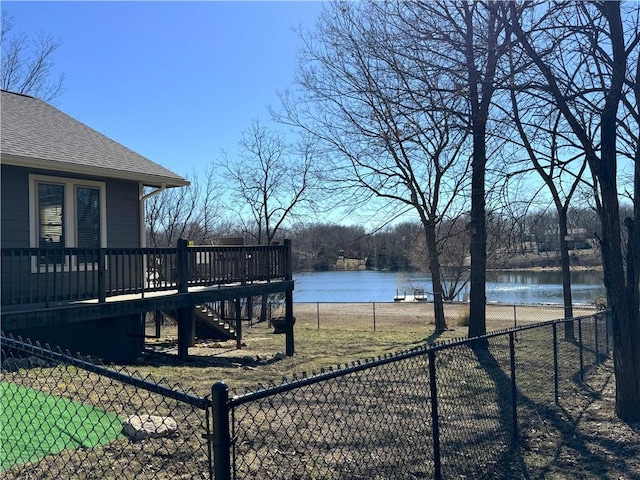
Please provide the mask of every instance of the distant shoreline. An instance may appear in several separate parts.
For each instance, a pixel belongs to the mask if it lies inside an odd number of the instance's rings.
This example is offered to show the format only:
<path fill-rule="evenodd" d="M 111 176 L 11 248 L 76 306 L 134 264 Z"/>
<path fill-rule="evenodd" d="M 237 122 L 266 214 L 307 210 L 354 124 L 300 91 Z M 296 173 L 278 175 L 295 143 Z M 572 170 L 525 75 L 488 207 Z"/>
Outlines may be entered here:
<path fill-rule="evenodd" d="M 491 268 L 486 269 L 487 272 L 560 272 L 562 267 L 556 266 L 551 267 L 547 266 L 534 266 L 532 267 L 513 267 Z M 400 270 L 378 269 L 344 269 L 317 270 L 298 270 L 293 273 L 308 273 L 331 272 L 344 272 L 367 271 L 392 272 L 411 272 L 429 274 L 429 270 Z M 604 268 L 600 265 L 596 266 L 584 265 L 577 265 L 575 266 L 570 266 L 570 271 L 585 271 L 602 272 Z"/>
<path fill-rule="evenodd" d="M 561 266 L 547 267 L 543 267 L 539 266 L 537 267 L 529 267 L 499 268 L 488 268 L 487 271 L 496 271 L 500 272 L 509 271 L 532 271 L 536 272 L 543 271 L 552 271 L 557 272 L 561 271 Z M 575 266 L 570 266 L 570 271 L 590 271 L 599 272 L 603 271 L 603 266 L 598 266 L 579 265 Z"/>

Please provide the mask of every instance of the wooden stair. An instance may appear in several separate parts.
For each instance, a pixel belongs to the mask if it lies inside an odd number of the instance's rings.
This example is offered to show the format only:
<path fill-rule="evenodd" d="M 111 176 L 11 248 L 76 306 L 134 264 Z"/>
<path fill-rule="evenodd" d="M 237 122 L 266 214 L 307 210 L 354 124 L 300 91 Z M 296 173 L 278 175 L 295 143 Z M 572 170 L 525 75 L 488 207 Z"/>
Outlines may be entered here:
<path fill-rule="evenodd" d="M 224 340 L 236 339 L 236 334 L 235 327 L 230 323 L 222 319 L 206 305 L 196 305 L 195 309 L 196 329 L 196 333 L 198 337 L 213 338 Z"/>

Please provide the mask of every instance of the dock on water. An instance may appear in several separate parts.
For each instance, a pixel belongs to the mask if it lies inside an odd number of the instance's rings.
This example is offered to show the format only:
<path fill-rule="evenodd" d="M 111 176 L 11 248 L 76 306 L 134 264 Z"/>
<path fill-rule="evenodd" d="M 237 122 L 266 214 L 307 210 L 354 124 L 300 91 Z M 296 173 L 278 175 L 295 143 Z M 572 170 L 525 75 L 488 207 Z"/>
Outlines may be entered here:
<path fill-rule="evenodd" d="M 394 302 L 420 302 L 427 301 L 427 295 L 423 288 L 414 288 L 413 293 L 407 294 L 405 289 L 401 291 L 398 289 L 396 290 L 396 294 L 394 297 Z"/>

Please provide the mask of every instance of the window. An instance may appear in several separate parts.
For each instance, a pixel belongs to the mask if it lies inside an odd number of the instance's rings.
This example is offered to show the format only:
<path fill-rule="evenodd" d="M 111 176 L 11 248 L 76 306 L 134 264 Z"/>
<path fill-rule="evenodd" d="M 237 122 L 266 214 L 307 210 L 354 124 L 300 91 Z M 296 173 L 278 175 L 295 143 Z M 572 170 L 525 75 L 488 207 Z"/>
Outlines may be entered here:
<path fill-rule="evenodd" d="M 65 269 L 75 269 L 78 264 L 86 264 L 91 261 L 87 256 L 89 252 L 81 252 L 73 259 L 65 258 L 63 248 L 95 249 L 106 246 L 105 209 L 105 184 L 102 182 L 37 175 L 30 175 L 30 209 L 32 221 L 31 246 L 43 249 L 38 263 L 42 266 L 52 266 L 63 264 Z M 71 259 L 72 265 L 68 265 Z"/>
<path fill-rule="evenodd" d="M 100 190 L 96 188 L 78 186 L 76 189 L 76 216 L 77 248 L 100 248 Z"/>
<path fill-rule="evenodd" d="M 61 263 L 62 259 L 61 250 L 65 245 L 64 238 L 64 185 L 54 184 L 38 183 L 37 187 L 38 223 L 39 227 L 38 232 L 38 247 L 46 250 L 40 258 L 40 264 Z"/>

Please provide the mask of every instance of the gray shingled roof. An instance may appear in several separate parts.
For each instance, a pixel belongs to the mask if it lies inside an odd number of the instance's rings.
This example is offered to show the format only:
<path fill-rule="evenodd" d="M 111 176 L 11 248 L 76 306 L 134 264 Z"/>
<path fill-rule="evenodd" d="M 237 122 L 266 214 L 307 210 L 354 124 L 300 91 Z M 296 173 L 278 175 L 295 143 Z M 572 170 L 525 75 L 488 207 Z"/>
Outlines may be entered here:
<path fill-rule="evenodd" d="M 168 187 L 182 186 L 189 184 L 185 179 L 96 131 L 43 101 L 29 96 L 2 91 L 0 110 L 2 163 L 73 173 L 82 173 L 111 178 L 119 178 L 142 182 L 146 185 L 159 186 L 163 183 Z"/>

